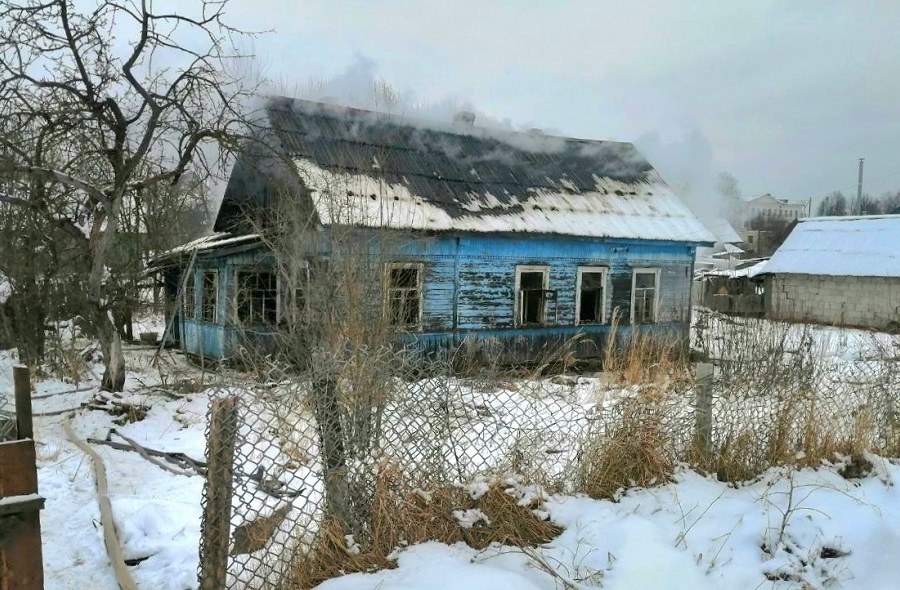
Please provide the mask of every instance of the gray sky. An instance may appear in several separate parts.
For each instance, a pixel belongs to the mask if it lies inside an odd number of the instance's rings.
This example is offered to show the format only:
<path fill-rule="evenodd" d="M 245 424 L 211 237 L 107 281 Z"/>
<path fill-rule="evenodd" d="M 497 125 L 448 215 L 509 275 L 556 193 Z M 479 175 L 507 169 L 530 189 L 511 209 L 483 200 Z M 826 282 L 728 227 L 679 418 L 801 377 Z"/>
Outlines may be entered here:
<path fill-rule="evenodd" d="M 371 85 L 372 78 L 382 78 L 415 99 L 426 102 L 471 104 L 480 113 L 524 128 L 539 127 L 569 136 L 635 141 L 672 184 L 691 183 L 695 192 L 707 191 L 718 171 L 727 170 L 737 177 L 745 194 L 764 193 L 793 200 L 817 198 L 837 188 L 855 196 L 858 157 L 866 157 L 866 191 L 875 194 L 900 187 L 900 4 L 897 0 L 840 2 L 827 0 L 674 2 L 662 0 L 588 0 L 558 1 L 516 0 L 232 0 L 230 21 L 246 28 L 275 30 L 257 40 L 255 48 L 268 76 L 293 84 L 316 78 L 337 78 L 344 86 Z"/>

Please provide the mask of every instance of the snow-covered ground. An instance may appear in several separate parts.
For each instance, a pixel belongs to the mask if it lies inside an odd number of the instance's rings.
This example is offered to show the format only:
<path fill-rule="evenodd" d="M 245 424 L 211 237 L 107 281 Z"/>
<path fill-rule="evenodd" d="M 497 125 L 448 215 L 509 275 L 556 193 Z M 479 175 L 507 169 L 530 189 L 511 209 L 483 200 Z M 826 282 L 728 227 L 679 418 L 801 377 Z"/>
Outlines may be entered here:
<path fill-rule="evenodd" d="M 425 590 L 436 588 L 467 590 L 589 588 L 695 590 L 776 588 L 781 589 L 845 588 L 863 590 L 897 589 L 900 578 L 900 560 L 888 557 L 900 555 L 900 492 L 895 484 L 900 476 L 900 466 L 872 457 L 876 467 L 871 477 L 851 482 L 836 474 L 834 468 L 798 470 L 773 469 L 753 485 L 733 487 L 683 469 L 674 483 L 652 489 L 628 491 L 617 503 L 570 496 L 550 498 L 546 507 L 552 519 L 566 529 L 557 539 L 532 551 L 496 546 L 479 551 L 463 545 L 421 544 L 400 552 L 397 569 L 368 574 L 354 574 L 322 583 L 321 590 Z M 555 575 L 544 572 L 542 566 L 550 565 Z"/>
<path fill-rule="evenodd" d="M 479 552 L 468 547 L 427 543 L 402 550 L 396 570 L 346 576 L 321 585 L 326 589 L 505 588 L 822 588 L 883 589 L 900 587 L 900 559 L 885 558 L 900 553 L 900 465 L 872 456 L 873 471 L 861 479 L 845 480 L 833 465 L 816 470 L 772 469 L 754 483 L 735 487 L 681 468 L 673 483 L 651 489 L 627 491 L 616 503 L 573 496 L 552 496 L 546 503 L 547 513 L 566 530 L 548 545 L 530 551 L 496 546 Z M 78 408 L 95 397 L 100 366 L 91 366 L 86 381 L 76 384 L 50 378 L 36 383 L 34 397 L 40 492 L 48 500 L 42 515 L 46 590 L 81 589 L 113 590 L 118 587 L 103 544 L 95 480 L 90 460 L 67 438 L 62 425 L 67 419 L 80 438 L 106 439 L 111 428 L 145 446 L 202 460 L 205 446 L 206 411 L 211 391 L 174 393 L 176 381 L 211 379 L 176 356 L 165 354 L 162 373 L 148 365 L 154 351 L 146 347 L 128 347 L 131 371 L 124 395 L 115 401 L 143 408 L 138 420 L 120 425 L 108 411 Z M 202 478 L 196 475 L 177 475 L 149 463 L 138 454 L 94 444 L 106 464 L 115 523 L 134 579 L 142 590 L 181 590 L 197 588 Z M 500 392 L 517 403 L 498 403 L 497 392 L 466 389 L 451 432 L 461 447 L 485 444 L 479 439 L 491 431 L 498 453 L 509 451 L 514 431 L 553 435 L 543 443 L 547 451 L 555 449 L 566 432 L 534 417 L 524 402 L 534 397 L 535 382 L 520 382 Z M 571 409 L 571 423 L 576 428 L 609 405 L 611 396 L 630 395 L 630 390 L 613 391 L 593 378 L 556 378 L 541 385 L 540 392 L 553 398 L 554 407 Z M 836 362 L 860 362 L 874 354 L 872 335 L 863 332 L 816 329 L 816 339 Z M 0 395 L 10 396 L 14 357 L 0 352 Z M 885 336 L 875 336 L 890 348 L 895 340 Z M 309 477 L 309 467 L 303 466 L 298 477 Z M 457 382 L 442 387 L 465 388 Z M 264 459 L 281 461 L 276 454 Z"/>

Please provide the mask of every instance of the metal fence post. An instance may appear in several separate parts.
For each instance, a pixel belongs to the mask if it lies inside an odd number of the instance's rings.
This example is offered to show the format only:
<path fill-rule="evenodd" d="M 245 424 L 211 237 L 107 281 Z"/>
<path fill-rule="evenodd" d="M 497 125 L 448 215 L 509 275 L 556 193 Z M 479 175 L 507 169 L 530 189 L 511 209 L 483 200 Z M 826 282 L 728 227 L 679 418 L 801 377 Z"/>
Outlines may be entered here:
<path fill-rule="evenodd" d="M 713 365 L 709 363 L 698 363 L 695 365 L 697 380 L 695 398 L 695 439 L 700 450 L 706 453 L 712 452 L 712 416 L 713 394 Z"/>
<path fill-rule="evenodd" d="M 225 590 L 227 582 L 227 573 L 231 530 L 232 492 L 234 469 L 235 443 L 238 425 L 237 398 L 231 397 L 225 399 L 213 400 L 211 408 L 207 449 L 207 470 L 204 494 L 205 500 L 201 536 L 200 567 L 200 590 Z"/>

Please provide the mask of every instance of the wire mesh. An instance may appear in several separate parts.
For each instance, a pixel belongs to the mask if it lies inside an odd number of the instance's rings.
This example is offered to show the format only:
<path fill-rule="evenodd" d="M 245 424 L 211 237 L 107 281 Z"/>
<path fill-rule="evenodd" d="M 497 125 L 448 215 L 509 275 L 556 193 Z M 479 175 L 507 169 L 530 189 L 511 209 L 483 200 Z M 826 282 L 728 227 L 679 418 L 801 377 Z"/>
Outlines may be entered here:
<path fill-rule="evenodd" d="M 769 466 L 793 462 L 831 460 L 862 450 L 888 453 L 900 451 L 896 409 L 900 392 L 900 374 L 894 342 L 856 347 L 822 348 L 820 336 L 798 327 L 780 327 L 778 333 L 764 334 L 754 325 L 719 322 L 707 331 L 700 353 L 715 366 L 712 380 L 700 386 L 687 369 L 674 367 L 649 381 L 627 384 L 618 376 L 560 376 L 541 378 L 422 376 L 368 381 L 286 378 L 253 388 L 221 388 L 211 401 L 232 400 L 237 414 L 233 450 L 214 445 L 217 420 L 210 418 L 209 451 L 223 454 L 232 474 L 210 474 L 204 505 L 208 507 L 214 495 L 227 494 L 230 514 L 226 522 L 208 523 L 225 535 L 228 556 L 223 565 L 223 587 L 230 589 L 293 588 L 289 581 L 299 558 L 314 551 L 329 518 L 341 521 L 349 551 L 367 542 L 380 473 L 390 467 L 406 489 L 428 493 L 439 486 L 462 486 L 480 479 L 515 474 L 550 491 L 614 495 L 616 487 L 658 484 L 658 478 L 633 479 L 634 470 L 617 472 L 619 462 L 632 461 L 640 473 L 652 461 L 669 470 L 684 462 L 731 480 L 753 477 Z M 708 447 L 698 453 L 698 403 L 705 398 L 711 405 Z M 211 549 L 201 546 L 201 565 Z"/>

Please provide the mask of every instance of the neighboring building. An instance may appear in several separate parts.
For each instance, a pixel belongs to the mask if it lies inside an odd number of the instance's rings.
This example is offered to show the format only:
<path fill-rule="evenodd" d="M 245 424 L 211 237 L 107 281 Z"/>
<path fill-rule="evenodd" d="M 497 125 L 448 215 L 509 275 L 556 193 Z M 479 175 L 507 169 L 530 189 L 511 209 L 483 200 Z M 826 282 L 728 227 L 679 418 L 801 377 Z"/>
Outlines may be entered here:
<path fill-rule="evenodd" d="M 757 261 L 743 262 L 739 268 L 729 269 L 715 269 L 698 272 L 696 278 L 697 294 L 695 300 L 697 304 L 722 313 L 763 317 L 765 308 L 763 272 L 768 261 Z"/>
<path fill-rule="evenodd" d="M 808 202 L 792 203 L 784 199 L 776 199 L 767 193 L 756 197 L 744 199 L 742 211 L 742 229 L 747 230 L 755 219 L 766 218 L 774 220 L 782 220 L 787 223 L 808 215 Z"/>
<path fill-rule="evenodd" d="M 844 325 L 880 329 L 896 329 L 900 323 L 900 215 L 858 217 L 826 217 L 801 220 L 765 266 L 767 307 L 772 318 L 799 320 L 832 325 Z"/>
<path fill-rule="evenodd" d="M 268 137 L 279 157 L 244 157 L 235 164 L 215 226 L 217 235 L 183 246 L 155 263 L 168 269 L 169 292 L 175 291 L 188 267 L 184 305 L 175 322 L 177 337 L 185 352 L 218 359 L 233 357 L 246 342 L 242 335 L 251 324 L 256 335 L 272 334 L 278 321 L 295 310 L 267 251 L 247 218 L 264 225 L 280 188 L 289 185 L 298 216 L 310 219 L 310 244 L 301 260 L 291 260 L 315 280 L 316 263 L 329 255 L 327 236 L 338 228 L 355 228 L 359 235 L 375 239 L 401 231 L 408 239 L 390 248 L 381 274 L 384 314 L 410 344 L 429 352 L 451 351 L 463 341 L 476 340 L 503 347 L 507 361 L 525 361 L 579 333 L 585 336 L 577 355 L 598 355 L 615 313 L 623 329 L 634 328 L 683 337 L 689 325 L 691 280 L 696 248 L 715 240 L 630 143 L 582 140 L 478 128 L 471 116 L 443 126 L 386 115 L 299 100 L 275 99 L 267 108 Z"/>
<path fill-rule="evenodd" d="M 715 242 L 711 247 L 702 246 L 697 249 L 696 271 L 715 269 L 735 269 L 744 251 L 741 246 L 743 242 L 739 234 L 729 222 L 723 218 L 714 218 L 704 222 L 705 226 L 715 238 Z"/>

